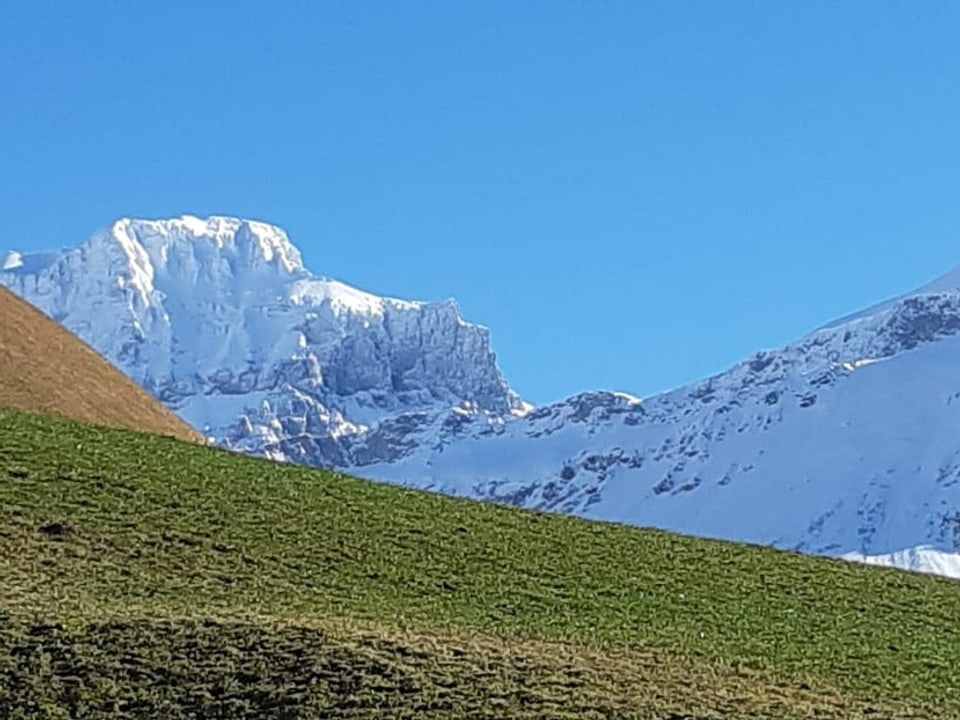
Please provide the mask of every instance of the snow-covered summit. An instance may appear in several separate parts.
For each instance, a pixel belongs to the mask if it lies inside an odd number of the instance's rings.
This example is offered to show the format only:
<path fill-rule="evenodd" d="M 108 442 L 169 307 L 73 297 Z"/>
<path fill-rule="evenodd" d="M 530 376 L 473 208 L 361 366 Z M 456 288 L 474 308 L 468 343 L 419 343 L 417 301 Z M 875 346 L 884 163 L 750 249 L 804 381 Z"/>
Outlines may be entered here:
<path fill-rule="evenodd" d="M 78 246 L 51 253 L 8 253 L 0 281 L 73 330 L 195 425 L 219 437 L 253 411 L 259 415 L 294 398 L 336 435 L 350 435 L 397 412 L 414 409 L 432 411 L 469 402 L 485 412 L 512 413 L 525 406 L 503 379 L 490 348 L 487 329 L 463 321 L 454 302 L 427 303 L 383 298 L 314 274 L 304 267 L 301 254 L 282 229 L 265 223 L 234 218 L 185 216 L 167 220 L 120 219 Z M 272 422 L 253 433 L 274 432 Z"/>
<path fill-rule="evenodd" d="M 824 325 L 822 329 L 827 329 L 845 325 L 857 320 L 880 316 L 911 298 L 934 295 L 953 294 L 960 294 L 960 265 L 939 276 L 917 288 L 892 298 L 885 300 L 853 313 L 840 317 Z"/>
<path fill-rule="evenodd" d="M 278 227 L 262 222 L 214 215 L 205 220 L 188 214 L 175 219 L 161 220 L 119 219 L 107 230 L 97 234 L 87 242 L 91 245 L 103 241 L 120 245 L 132 258 L 144 250 L 154 263 L 165 266 L 191 247 L 193 257 L 200 261 L 213 261 L 226 262 L 234 272 L 239 267 L 252 268 L 273 265 L 280 274 L 293 274 L 305 272 L 300 252 L 290 241 L 285 231 Z"/>

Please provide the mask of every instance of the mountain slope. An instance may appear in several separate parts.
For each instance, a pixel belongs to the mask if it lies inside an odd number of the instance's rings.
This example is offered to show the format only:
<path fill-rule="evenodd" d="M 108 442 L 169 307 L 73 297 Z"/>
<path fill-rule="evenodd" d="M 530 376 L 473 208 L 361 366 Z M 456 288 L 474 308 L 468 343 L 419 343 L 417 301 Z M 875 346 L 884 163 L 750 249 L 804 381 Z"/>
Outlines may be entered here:
<path fill-rule="evenodd" d="M 5 288 L 0 287 L 0 407 L 46 412 L 102 425 L 133 429 L 197 441 L 201 437 L 180 419 L 74 335 Z"/>
<path fill-rule="evenodd" d="M 223 446 L 284 460 L 347 470 L 365 477 L 510 504 L 893 565 L 960 577 L 960 371 L 960 272 L 832 323 L 782 348 L 760 352 L 714 377 L 644 400 L 620 393 L 591 392 L 533 409 L 510 389 L 497 367 L 486 330 L 462 321 L 453 303 L 417 303 L 380 298 L 310 274 L 284 232 L 272 226 L 230 218 L 184 218 L 160 221 L 121 220 L 78 247 L 55 253 L 6 256 L 0 281 L 85 338 L 131 376 Z"/>
<path fill-rule="evenodd" d="M 93 717 L 490 717 L 787 718 L 816 717 L 955 718 L 960 712 L 955 670 L 960 658 L 960 584 L 935 578 L 741 545 L 528 512 L 348 478 L 338 474 L 258 460 L 167 439 L 0 411 L 0 505 L 11 510 L 0 515 L 0 716 L 14 718 Z"/>

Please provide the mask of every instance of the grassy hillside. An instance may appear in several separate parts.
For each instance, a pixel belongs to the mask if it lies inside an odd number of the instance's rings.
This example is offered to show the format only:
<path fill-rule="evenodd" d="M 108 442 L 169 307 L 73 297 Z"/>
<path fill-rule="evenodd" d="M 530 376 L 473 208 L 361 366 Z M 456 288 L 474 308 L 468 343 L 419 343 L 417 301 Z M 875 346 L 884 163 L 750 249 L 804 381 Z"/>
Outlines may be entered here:
<path fill-rule="evenodd" d="M 641 718 L 960 717 L 956 669 L 960 664 L 960 584 L 932 577 L 479 504 L 246 458 L 171 440 L 12 413 L 0 413 L 0 718 L 104 717 L 637 717 Z"/>
<path fill-rule="evenodd" d="M 0 285 L 0 407 L 43 412 L 102 425 L 145 431 L 187 440 L 203 440 L 196 432 L 82 341 L 46 315 Z"/>

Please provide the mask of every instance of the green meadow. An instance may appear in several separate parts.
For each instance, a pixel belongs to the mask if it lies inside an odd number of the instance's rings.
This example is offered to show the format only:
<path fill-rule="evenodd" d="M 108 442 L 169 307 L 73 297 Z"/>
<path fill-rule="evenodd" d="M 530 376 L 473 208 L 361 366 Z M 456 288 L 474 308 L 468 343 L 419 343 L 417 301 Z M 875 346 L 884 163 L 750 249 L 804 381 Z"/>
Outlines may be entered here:
<path fill-rule="evenodd" d="M 278 464 L 158 437 L 0 411 L 0 718 L 253 718 L 626 717 L 667 719 L 837 717 L 960 718 L 960 582 L 737 544 L 530 512 L 358 480 L 340 474 Z"/>

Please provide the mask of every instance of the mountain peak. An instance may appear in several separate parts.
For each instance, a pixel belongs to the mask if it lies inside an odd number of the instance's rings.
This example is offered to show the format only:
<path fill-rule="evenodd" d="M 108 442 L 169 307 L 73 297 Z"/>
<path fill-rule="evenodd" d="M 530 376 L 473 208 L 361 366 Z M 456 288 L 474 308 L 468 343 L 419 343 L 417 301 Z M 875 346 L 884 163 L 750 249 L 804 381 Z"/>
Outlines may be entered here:
<path fill-rule="evenodd" d="M 454 301 L 418 302 L 381 297 L 307 271 L 299 252 L 282 229 L 266 223 L 233 217 L 187 215 L 169 219 L 119 218 L 80 245 L 57 252 L 1 255 L 0 281 L 97 348 L 126 373 L 198 427 L 222 428 L 240 418 L 265 414 L 263 426 L 273 432 L 278 408 L 299 414 L 314 435 L 327 427 L 332 438 L 348 438 L 400 413 L 442 413 L 462 403 L 472 403 L 478 413 L 508 414 L 526 407 L 502 377 L 485 328 L 463 321 Z"/>
<path fill-rule="evenodd" d="M 254 265 L 269 264 L 288 275 L 305 271 L 300 251 L 291 241 L 283 229 L 265 222 L 226 216 L 211 216 L 204 218 L 191 215 L 183 215 L 177 218 L 163 219 L 122 218 L 115 221 L 110 227 L 94 236 L 90 242 L 95 242 L 97 237 L 107 237 L 117 242 L 135 257 L 139 252 L 138 246 L 144 250 L 154 262 L 165 263 L 171 251 L 180 251 L 189 246 L 194 254 L 198 252 L 215 255 L 237 262 Z"/>
<path fill-rule="evenodd" d="M 960 296 L 960 265 L 932 280 L 910 291 L 882 301 L 836 319 L 818 329 L 822 330 L 833 329 L 850 323 L 883 314 L 899 306 L 903 301 L 916 297 L 932 295 L 955 295 Z"/>

